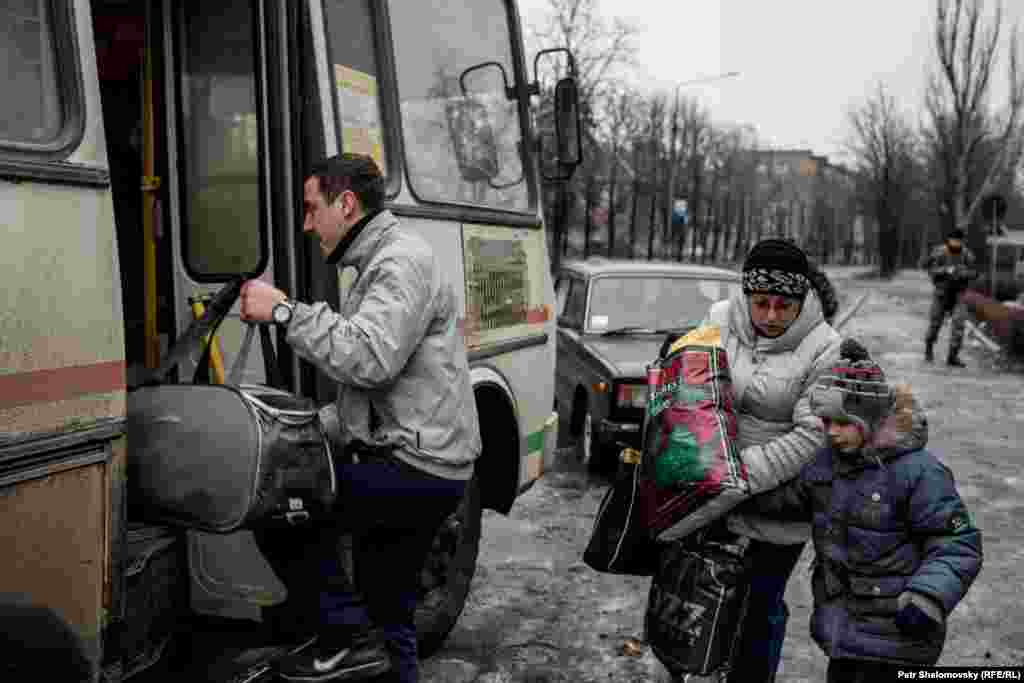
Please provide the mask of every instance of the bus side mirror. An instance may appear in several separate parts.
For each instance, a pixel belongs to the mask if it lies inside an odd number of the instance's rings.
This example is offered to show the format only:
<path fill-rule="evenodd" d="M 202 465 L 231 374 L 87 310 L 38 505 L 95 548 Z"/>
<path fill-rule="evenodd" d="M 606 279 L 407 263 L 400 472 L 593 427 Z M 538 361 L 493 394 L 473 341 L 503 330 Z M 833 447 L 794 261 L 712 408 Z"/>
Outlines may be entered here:
<path fill-rule="evenodd" d="M 553 105 L 549 110 L 542 103 L 542 111 L 546 113 L 551 112 L 553 121 L 545 116 L 545 120 L 553 122 L 555 143 L 553 151 L 549 150 L 546 140 L 550 134 L 539 133 L 537 139 L 542 174 L 545 180 L 560 182 L 569 180 L 583 159 L 582 144 L 582 131 L 575 61 L 570 51 L 565 48 L 550 48 L 538 52 L 534 60 L 535 81 L 529 86 L 530 95 L 543 95 L 539 78 L 538 64 L 542 58 L 554 54 L 561 54 L 566 59 L 569 75 L 557 80 L 554 90 Z M 553 174 L 547 170 L 546 160 L 551 160 L 558 171 Z"/>
<path fill-rule="evenodd" d="M 557 163 L 565 170 L 570 173 L 582 162 L 582 147 L 578 90 L 575 78 L 571 77 L 564 77 L 557 82 L 555 90 L 555 129 L 557 152 Z"/>
<path fill-rule="evenodd" d="M 476 100 L 469 98 L 463 98 L 449 101 L 446 106 L 446 117 L 449 131 L 461 177 L 464 181 L 473 183 L 491 181 L 499 175 L 500 170 L 497 145 L 493 128 L 486 107 Z"/>

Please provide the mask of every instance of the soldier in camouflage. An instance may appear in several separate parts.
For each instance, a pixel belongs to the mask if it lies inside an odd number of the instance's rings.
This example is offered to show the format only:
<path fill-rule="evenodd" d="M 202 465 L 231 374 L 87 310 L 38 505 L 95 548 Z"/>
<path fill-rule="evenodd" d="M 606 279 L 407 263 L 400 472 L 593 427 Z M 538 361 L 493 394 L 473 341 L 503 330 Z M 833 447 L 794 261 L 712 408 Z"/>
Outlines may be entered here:
<path fill-rule="evenodd" d="M 930 321 L 925 340 L 925 361 L 933 362 L 933 347 L 947 314 L 951 316 L 951 335 L 946 365 L 953 367 L 965 367 L 959 356 L 959 352 L 962 345 L 966 316 L 966 308 L 959 304 L 959 297 L 970 281 L 977 277 L 974 254 L 963 244 L 964 232 L 956 228 L 949 233 L 943 245 L 936 246 L 921 262 L 921 268 L 927 271 L 935 287 L 930 312 Z"/>

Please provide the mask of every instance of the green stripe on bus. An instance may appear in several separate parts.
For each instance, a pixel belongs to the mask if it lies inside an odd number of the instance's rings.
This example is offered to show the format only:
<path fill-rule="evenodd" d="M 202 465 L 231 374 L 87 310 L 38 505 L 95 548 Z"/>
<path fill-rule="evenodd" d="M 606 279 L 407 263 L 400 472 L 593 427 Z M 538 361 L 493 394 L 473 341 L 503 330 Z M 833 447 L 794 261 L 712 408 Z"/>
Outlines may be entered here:
<path fill-rule="evenodd" d="M 527 436 L 527 454 L 542 450 L 544 446 L 544 442 L 547 430 L 543 429 L 532 433 Z"/>

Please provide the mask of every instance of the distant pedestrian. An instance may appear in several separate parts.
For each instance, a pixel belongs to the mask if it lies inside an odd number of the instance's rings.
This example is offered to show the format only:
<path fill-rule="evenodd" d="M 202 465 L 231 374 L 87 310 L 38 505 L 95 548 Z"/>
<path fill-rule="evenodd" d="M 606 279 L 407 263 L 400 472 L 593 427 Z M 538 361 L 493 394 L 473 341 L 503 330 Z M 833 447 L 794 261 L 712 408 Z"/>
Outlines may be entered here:
<path fill-rule="evenodd" d="M 962 345 L 967 311 L 958 302 L 960 294 L 966 289 L 970 281 L 977 277 L 974 254 L 963 244 L 964 232 L 957 228 L 949 233 L 943 245 L 938 246 L 922 260 L 920 267 L 928 272 L 935 287 L 931 304 L 929 324 L 925 340 L 925 361 L 930 362 L 934 361 L 933 348 L 946 315 L 951 315 L 951 334 L 946 365 L 953 367 L 965 367 L 958 354 Z"/>
<path fill-rule="evenodd" d="M 950 470 L 924 447 L 927 441 L 927 423 L 906 387 L 890 388 L 881 369 L 858 343 L 846 339 L 841 347 L 839 364 L 817 382 L 811 394 L 812 410 L 823 421 L 830 441 L 802 471 L 797 479 L 747 502 L 740 509 L 782 519 L 810 520 L 816 556 L 812 578 L 814 607 L 811 622 L 812 636 L 829 658 L 828 683 L 845 683 L 895 680 L 895 667 L 934 666 L 944 648 L 947 616 L 963 598 L 982 567 L 982 539 L 958 493 Z"/>

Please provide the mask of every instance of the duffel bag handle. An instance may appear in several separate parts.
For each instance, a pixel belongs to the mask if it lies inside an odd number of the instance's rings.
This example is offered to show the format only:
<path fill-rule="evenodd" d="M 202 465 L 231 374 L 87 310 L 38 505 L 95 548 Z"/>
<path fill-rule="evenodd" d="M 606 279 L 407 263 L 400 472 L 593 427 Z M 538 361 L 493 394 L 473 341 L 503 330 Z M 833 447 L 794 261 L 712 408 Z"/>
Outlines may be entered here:
<path fill-rule="evenodd" d="M 249 322 L 239 352 L 233 364 L 226 380 L 227 384 L 236 386 L 241 384 L 242 376 L 250 351 L 255 331 L 256 325 Z"/>
<path fill-rule="evenodd" d="M 257 326 L 259 330 L 264 361 L 267 385 L 277 389 L 282 389 L 284 385 L 268 325 L 256 323 L 248 323 L 245 335 L 239 352 L 230 370 L 226 383 L 237 386 L 242 383 L 242 375 L 250 354 L 253 340 Z"/>
<path fill-rule="evenodd" d="M 229 312 L 240 294 L 244 278 L 235 278 L 219 290 L 211 299 L 203 314 L 191 323 L 159 366 L 147 375 L 141 385 L 150 385 L 159 384 L 165 381 L 167 374 L 184 360 L 196 349 L 204 344 L 204 339 L 209 335 L 210 341 L 224 318 Z M 210 345 L 206 344 L 203 357 L 197 369 L 197 377 L 204 365 L 208 366 L 209 362 Z"/>

